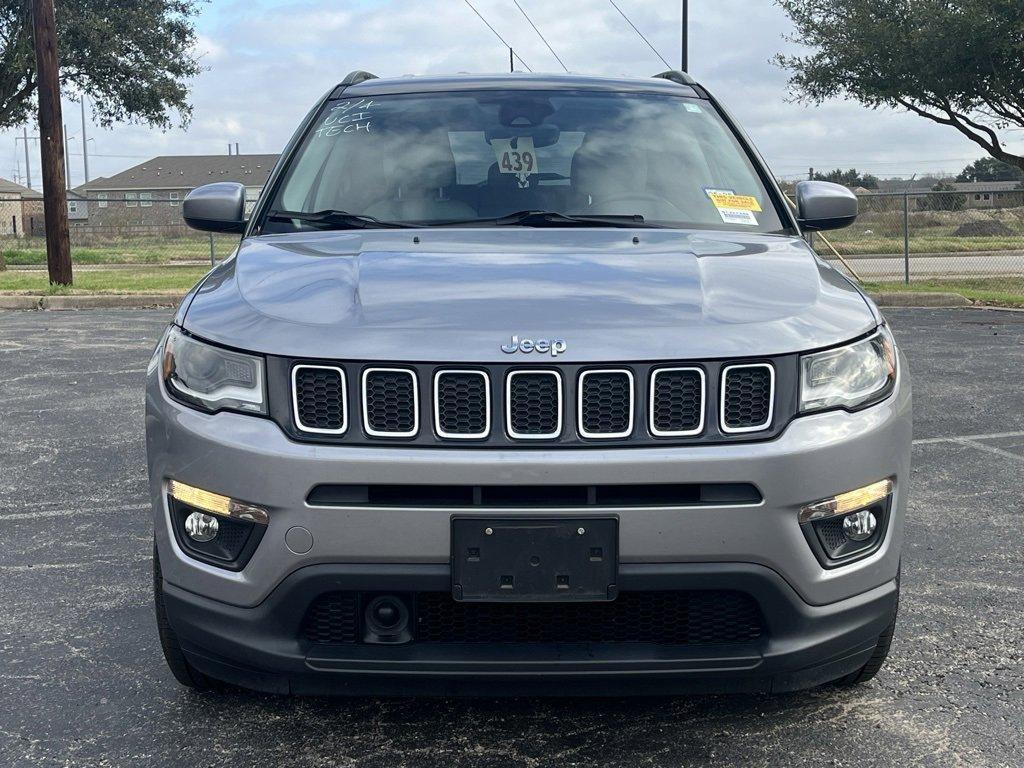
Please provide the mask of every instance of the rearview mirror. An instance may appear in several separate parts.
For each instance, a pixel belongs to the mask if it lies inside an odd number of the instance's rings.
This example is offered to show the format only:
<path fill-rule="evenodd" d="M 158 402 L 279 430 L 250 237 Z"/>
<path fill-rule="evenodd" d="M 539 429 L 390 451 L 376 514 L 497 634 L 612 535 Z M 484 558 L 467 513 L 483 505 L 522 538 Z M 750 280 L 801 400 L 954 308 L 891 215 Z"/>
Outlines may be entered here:
<path fill-rule="evenodd" d="M 856 195 L 842 185 L 820 181 L 803 181 L 796 185 L 797 218 L 803 230 L 816 231 L 837 229 L 849 226 L 855 221 L 859 212 L 859 203 Z"/>
<path fill-rule="evenodd" d="M 228 182 L 218 182 L 199 187 L 191 191 L 183 201 L 182 211 L 184 220 L 188 226 L 201 231 L 235 233 L 243 233 L 246 224 L 245 213 L 246 190 L 243 184 Z"/>

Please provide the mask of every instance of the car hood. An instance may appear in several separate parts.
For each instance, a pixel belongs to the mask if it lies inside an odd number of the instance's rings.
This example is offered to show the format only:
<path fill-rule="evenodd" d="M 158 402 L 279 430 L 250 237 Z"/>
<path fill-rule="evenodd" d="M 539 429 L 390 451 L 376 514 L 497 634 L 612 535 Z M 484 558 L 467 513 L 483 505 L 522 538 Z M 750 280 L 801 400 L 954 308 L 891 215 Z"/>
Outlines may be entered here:
<path fill-rule="evenodd" d="M 213 270 L 190 301 L 183 324 L 194 335 L 229 346 L 270 354 L 300 357 L 386 361 L 507 362 L 514 358 L 500 350 L 515 335 L 522 339 L 565 339 L 566 351 L 557 359 L 567 362 L 670 360 L 783 354 L 834 345 L 871 330 L 878 321 L 870 303 L 840 274 L 814 256 L 803 240 L 784 236 L 656 230 L 499 228 L 300 233 L 247 238 L 235 257 Z M 551 356 L 515 354 L 520 362 L 539 362 Z"/>

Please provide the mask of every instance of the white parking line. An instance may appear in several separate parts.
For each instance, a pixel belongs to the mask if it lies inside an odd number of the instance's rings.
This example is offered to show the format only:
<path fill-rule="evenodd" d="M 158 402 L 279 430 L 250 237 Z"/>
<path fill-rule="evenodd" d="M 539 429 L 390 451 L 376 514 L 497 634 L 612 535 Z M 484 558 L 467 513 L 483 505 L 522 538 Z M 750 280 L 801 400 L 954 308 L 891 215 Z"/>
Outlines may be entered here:
<path fill-rule="evenodd" d="M 953 442 L 1007 438 L 1024 437 L 1024 431 L 1018 431 L 1014 432 L 993 433 L 985 434 L 976 434 L 948 437 L 942 437 L 918 439 L 913 441 L 915 445 L 948 442 Z"/>
<path fill-rule="evenodd" d="M 1014 453 L 994 446 L 988 445 L 980 441 L 1005 438 L 1024 438 L 1024 431 L 982 434 L 949 437 L 920 439 L 914 441 L 914 445 L 923 445 L 949 443 L 961 445 L 983 451 L 1024 463 L 1024 455 Z"/>
<path fill-rule="evenodd" d="M 54 510 L 43 510 L 26 513 L 0 514 L 0 523 L 11 521 L 34 520 L 57 517 L 71 518 L 86 515 L 94 515 L 148 510 L 148 503 L 142 503 L 121 506 L 88 508 L 69 510 L 62 509 Z"/>

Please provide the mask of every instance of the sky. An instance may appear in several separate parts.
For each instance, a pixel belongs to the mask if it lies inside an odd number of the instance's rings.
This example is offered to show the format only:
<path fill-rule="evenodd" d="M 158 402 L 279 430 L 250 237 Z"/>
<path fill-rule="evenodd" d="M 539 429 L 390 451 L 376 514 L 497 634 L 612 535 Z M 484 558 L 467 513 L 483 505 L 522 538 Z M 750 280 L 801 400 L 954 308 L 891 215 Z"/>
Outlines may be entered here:
<path fill-rule="evenodd" d="M 192 83 L 193 120 L 188 127 L 163 131 L 137 125 L 118 125 L 108 130 L 88 123 L 90 177 L 108 176 L 161 154 L 226 154 L 228 143 L 238 142 L 243 153 L 278 153 L 313 102 L 352 70 L 363 69 L 382 75 L 507 72 L 509 53 L 463 0 L 210 0 L 197 18 L 197 48 L 204 70 Z M 790 101 L 786 74 L 769 61 L 775 53 L 799 50 L 784 38 L 793 30 L 786 15 L 770 0 L 691 0 L 690 72 L 730 108 L 781 179 L 806 178 L 807 169 L 854 168 L 883 177 L 940 172 L 955 173 L 985 153 L 952 129 L 935 125 L 922 118 L 889 110 L 871 111 L 854 102 L 835 100 L 813 108 Z M 608 0 L 518 0 L 571 72 L 602 75 L 649 76 L 667 67 L 622 18 Z M 562 68 L 511 0 L 470 0 L 535 72 L 559 72 Z M 680 3 L 662 0 L 615 0 L 668 63 L 680 66 Z M 75 187 L 83 182 L 80 104 L 64 101 L 64 116 L 69 133 L 71 180 Z M 0 134 L 0 176 L 13 179 L 19 168 L 24 182 L 24 150 L 15 130 Z M 40 188 L 37 141 L 32 143 L 33 186 Z M 1024 150 L 1024 132 L 1018 132 L 1011 146 Z"/>

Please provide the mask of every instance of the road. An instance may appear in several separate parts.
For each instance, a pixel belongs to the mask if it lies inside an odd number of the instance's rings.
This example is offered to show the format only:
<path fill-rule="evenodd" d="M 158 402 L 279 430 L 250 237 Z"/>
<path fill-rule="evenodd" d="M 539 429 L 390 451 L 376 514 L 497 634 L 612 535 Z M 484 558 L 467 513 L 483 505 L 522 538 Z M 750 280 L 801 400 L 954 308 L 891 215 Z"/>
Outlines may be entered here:
<path fill-rule="evenodd" d="M 916 440 L 903 575 L 902 612 L 890 663 L 873 683 L 855 690 L 826 689 L 778 697 L 696 697 L 628 700 L 351 700 L 291 699 L 240 692 L 199 696 L 177 686 L 162 663 L 151 609 L 151 524 L 146 500 L 142 386 L 145 364 L 168 315 L 164 311 L 0 312 L 0 767 L 337 766 L 521 767 L 548 766 L 880 766 L 1021 766 L 1024 740 L 1024 574 L 1020 557 L 1024 528 L 1024 313 L 970 310 L 892 310 L 889 315 L 915 373 Z"/>
<path fill-rule="evenodd" d="M 912 280 L 939 278 L 1024 278 L 1024 250 L 995 252 L 935 254 L 911 254 L 910 273 Z M 905 263 L 903 254 L 895 255 L 865 256 L 861 255 L 846 257 L 848 262 L 862 280 L 873 281 L 904 281 Z"/>

